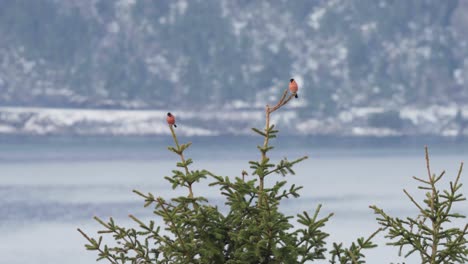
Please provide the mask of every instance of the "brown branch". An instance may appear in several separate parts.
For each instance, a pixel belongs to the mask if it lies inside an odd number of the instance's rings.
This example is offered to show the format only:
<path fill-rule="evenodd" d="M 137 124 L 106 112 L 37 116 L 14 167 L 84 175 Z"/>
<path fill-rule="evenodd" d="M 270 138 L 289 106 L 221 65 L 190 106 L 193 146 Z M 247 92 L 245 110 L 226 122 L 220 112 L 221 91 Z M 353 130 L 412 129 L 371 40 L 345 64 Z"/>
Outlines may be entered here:
<path fill-rule="evenodd" d="M 425 146 L 425 150 L 426 166 L 428 174 L 432 192 L 430 202 L 431 212 L 434 216 L 435 213 L 434 202 L 434 200 L 437 194 L 436 192 L 434 178 L 431 174 L 430 165 L 430 161 L 429 157 L 428 148 L 429 147 Z M 432 217 L 431 218 L 432 220 Z"/>
<path fill-rule="evenodd" d="M 285 100 L 285 95 L 287 94 L 287 90 L 286 90 L 283 95 L 283 96 L 277 105 L 276 105 L 272 108 L 270 109 L 270 113 L 274 112 L 275 111 L 281 107 L 287 104 L 294 96 L 294 94 L 292 94 L 288 97 Z"/>
<path fill-rule="evenodd" d="M 245 176 L 248 176 L 248 174 L 244 169 L 241 174 L 242 174 L 242 179 L 245 183 Z"/>
<path fill-rule="evenodd" d="M 264 148 L 268 146 L 269 139 L 268 134 L 268 130 L 270 126 L 270 117 L 271 113 L 272 113 L 288 103 L 294 96 L 294 94 L 292 94 L 288 97 L 286 99 L 286 97 L 288 93 L 288 89 L 286 89 L 283 93 L 282 97 L 279 101 L 275 106 L 271 107 L 268 104 L 266 107 L 266 119 L 265 130 L 266 134 L 263 147 L 265 147 Z M 266 154 L 262 154 L 262 159 L 266 158 Z"/>
<path fill-rule="evenodd" d="M 429 157 L 428 148 L 429 147 L 425 146 L 425 155 L 426 163 L 426 167 L 428 174 L 430 180 L 432 177 L 430 167 L 430 162 Z"/>
<path fill-rule="evenodd" d="M 268 105 L 266 105 L 265 112 L 265 135 L 264 140 L 263 147 L 265 150 L 268 146 L 269 140 L 270 118 L 271 113 L 272 113 L 280 108 L 286 104 L 293 98 L 295 94 L 292 94 L 288 96 L 288 89 L 284 89 L 286 90 L 283 92 L 282 96 L 278 102 L 275 106 L 271 107 Z M 259 194 L 260 192 L 259 203 L 261 204 L 262 199 L 261 194 L 263 192 L 264 186 L 264 177 L 265 175 L 259 177 Z M 266 154 L 263 150 L 262 153 L 262 162 L 264 162 L 267 158 Z"/>
<path fill-rule="evenodd" d="M 462 173 L 464 164 L 465 163 L 461 162 L 459 170 L 455 181 L 454 186 L 458 186 L 457 185 Z"/>
<path fill-rule="evenodd" d="M 436 182 L 435 175 L 433 176 L 431 175 L 429 155 L 428 151 L 428 147 L 427 146 L 425 147 L 426 165 L 428 174 L 432 192 L 431 195 L 430 200 L 431 216 L 429 217 L 431 221 L 432 225 L 432 235 L 431 258 L 431 263 L 435 263 L 436 258 L 439 239 L 438 240 L 439 234 L 439 232 L 440 224 L 438 220 L 437 213 L 435 207 L 435 203 L 437 199 L 437 191 L 435 186 Z M 442 173 L 440 177 L 442 177 L 443 173 Z"/>

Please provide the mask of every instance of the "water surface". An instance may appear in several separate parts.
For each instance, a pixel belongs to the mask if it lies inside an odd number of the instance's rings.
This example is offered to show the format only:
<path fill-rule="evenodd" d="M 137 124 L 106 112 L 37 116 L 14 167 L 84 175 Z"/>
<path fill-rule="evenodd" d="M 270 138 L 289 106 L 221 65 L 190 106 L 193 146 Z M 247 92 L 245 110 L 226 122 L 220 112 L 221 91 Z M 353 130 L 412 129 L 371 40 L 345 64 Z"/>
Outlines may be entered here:
<path fill-rule="evenodd" d="M 77 226 L 91 233 L 99 228 L 91 218 L 95 215 L 105 218 L 112 216 L 121 224 L 132 224 L 127 216 L 130 212 L 144 219 L 152 217 L 150 209 L 144 209 L 142 200 L 130 191 L 136 189 L 168 198 L 185 192 L 173 191 L 163 177 L 169 175 L 179 157 L 165 149 L 170 142 L 170 138 L 147 139 L 143 138 L 44 138 L 40 139 L 16 138 L 0 140 L 0 251 L 5 263 L 15 264 L 36 263 L 94 263 L 95 254 L 85 251 L 83 238 L 76 232 Z M 413 143 L 405 146 L 388 143 L 381 146 L 356 142 L 341 146 L 300 138 L 284 138 L 272 155 L 274 161 L 286 157 L 291 160 L 306 154 L 310 158 L 296 166 L 296 176 L 288 176 L 289 182 L 304 186 L 300 198 L 284 201 L 282 208 L 284 212 L 293 215 L 304 210 L 310 212 L 319 204 L 323 204 L 323 215 L 332 212 L 336 213 L 325 229 L 332 234 L 328 242 L 340 241 L 350 242 L 359 236 L 368 235 L 378 227 L 368 206 L 373 203 L 382 206 L 390 215 L 413 216 L 418 213 L 401 191 L 405 187 L 417 197 L 421 197 L 411 176 L 426 177 L 423 144 Z M 259 155 L 255 146 L 262 142 L 257 138 L 195 138 L 193 147 L 186 154 L 195 160 L 194 169 L 207 169 L 219 175 L 238 176 L 243 169 L 249 170 L 248 160 L 258 159 Z M 455 178 L 461 160 L 468 160 L 467 148 L 462 144 L 435 144 L 431 156 L 433 172 L 447 171 L 447 180 Z M 368 263 L 380 263 L 401 262 L 396 249 L 383 246 L 383 237 L 379 236 L 376 240 L 382 246 L 368 252 Z M 216 189 L 206 187 L 209 181 L 194 187 L 195 194 L 202 194 L 212 202 L 222 206 L 223 202 Z M 458 211 L 467 214 L 468 208 L 466 202 L 457 207 Z M 283 180 L 281 176 L 274 176 L 269 181 Z M 413 258 L 405 263 L 418 263 Z M 467 181 L 465 176 L 461 179 L 466 186 Z"/>

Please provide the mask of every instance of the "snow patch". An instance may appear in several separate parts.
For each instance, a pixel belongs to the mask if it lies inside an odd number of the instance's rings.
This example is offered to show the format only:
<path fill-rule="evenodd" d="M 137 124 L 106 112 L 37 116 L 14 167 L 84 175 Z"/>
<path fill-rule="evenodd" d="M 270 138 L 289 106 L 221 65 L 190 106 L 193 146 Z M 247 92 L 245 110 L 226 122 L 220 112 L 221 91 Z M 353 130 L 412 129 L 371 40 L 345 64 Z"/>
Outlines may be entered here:
<path fill-rule="evenodd" d="M 320 28 L 320 21 L 324 16 L 326 12 L 326 9 L 324 8 L 318 8 L 309 16 L 309 20 L 308 25 L 314 29 L 317 30 Z"/>
<path fill-rule="evenodd" d="M 385 128 L 365 127 L 353 127 L 352 130 L 352 135 L 357 136 L 373 136 L 378 137 L 395 136 L 402 135 L 399 132 L 393 129 Z"/>
<path fill-rule="evenodd" d="M 5 123 L 0 128 L 0 133 L 35 134 L 35 135 L 58 134 L 99 135 L 145 135 L 168 134 L 167 124 L 165 122 L 165 118 L 166 111 L 148 110 L 135 111 L 129 110 L 97 110 L 75 109 L 30 108 L 0 108 L 0 123 Z M 215 130 L 185 124 L 184 129 L 179 132 L 188 136 L 192 135 L 205 136 L 218 134 L 219 133 Z M 12 126 L 11 123 L 18 123 L 22 121 L 22 125 Z M 190 116 L 190 114 L 183 114 L 181 111 L 181 116 Z"/>
<path fill-rule="evenodd" d="M 380 137 L 406 135 L 426 135 L 455 136 L 468 133 L 468 129 L 462 129 L 468 122 L 468 106 L 442 106 L 434 105 L 423 108 L 413 107 L 406 107 L 401 109 L 378 107 L 356 107 L 343 111 L 332 117 L 313 117 L 305 118 L 307 109 L 299 106 L 301 101 L 293 98 L 289 105 L 271 116 L 271 123 L 277 125 L 283 133 L 313 135 L 376 136 Z M 111 110 L 89 109 L 29 108 L 9 107 L 0 107 L 0 134 L 37 135 L 165 135 L 170 134 L 165 119 L 167 110 Z M 215 111 L 201 110 L 197 111 L 169 110 L 177 116 L 178 133 L 187 136 L 239 135 L 251 134 L 251 127 L 260 127 L 264 124 L 265 112 L 265 104 L 253 109 L 247 101 L 237 100 Z M 380 123 L 374 127 L 369 125 L 369 120 L 376 114 L 383 114 L 379 117 Z M 388 115 L 389 121 L 388 127 L 385 123 L 386 113 L 397 113 L 401 120 L 395 119 L 395 114 Z M 279 98 L 272 96 L 272 103 Z"/>
<path fill-rule="evenodd" d="M 16 131 L 15 127 L 7 125 L 0 124 L 0 134 L 11 134 L 15 132 Z"/>

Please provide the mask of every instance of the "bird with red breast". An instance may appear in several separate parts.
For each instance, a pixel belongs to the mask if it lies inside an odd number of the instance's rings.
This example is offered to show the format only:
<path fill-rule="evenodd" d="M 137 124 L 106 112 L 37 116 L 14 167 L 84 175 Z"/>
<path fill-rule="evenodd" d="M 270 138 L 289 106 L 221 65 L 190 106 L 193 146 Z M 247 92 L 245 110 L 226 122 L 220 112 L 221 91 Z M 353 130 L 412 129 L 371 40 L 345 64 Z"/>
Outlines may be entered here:
<path fill-rule="evenodd" d="M 297 92 L 298 90 L 298 85 L 294 79 L 290 79 L 289 88 L 289 89 L 291 92 L 291 93 L 295 94 L 295 98 L 298 98 Z"/>
<path fill-rule="evenodd" d="M 177 125 L 175 123 L 175 116 L 173 115 L 169 112 L 168 111 L 166 120 L 169 125 L 174 125 L 172 126 L 177 127 Z"/>

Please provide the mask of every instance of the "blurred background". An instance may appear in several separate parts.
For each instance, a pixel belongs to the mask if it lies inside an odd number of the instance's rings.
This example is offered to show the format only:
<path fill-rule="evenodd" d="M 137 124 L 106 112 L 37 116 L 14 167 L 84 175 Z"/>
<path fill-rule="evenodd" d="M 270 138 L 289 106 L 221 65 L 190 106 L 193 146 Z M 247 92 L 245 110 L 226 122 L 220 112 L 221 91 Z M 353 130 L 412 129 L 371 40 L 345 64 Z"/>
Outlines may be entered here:
<path fill-rule="evenodd" d="M 281 132 L 273 158 L 294 157 L 307 153 L 312 158 L 298 166 L 298 175 L 290 180 L 305 187 L 304 197 L 297 203 L 291 201 L 291 213 L 314 208 L 322 202 L 326 212 L 336 212 L 336 220 L 328 227 L 333 239 L 349 242 L 356 237 L 372 233 L 377 228 L 368 204 L 377 204 L 397 215 L 415 214 L 400 191 L 404 187 L 415 187 L 409 176 L 424 176 L 424 145 L 430 145 L 436 169 L 447 169 L 452 178 L 460 161 L 468 158 L 468 1 L 405 0 L 307 0 L 285 1 L 178 0 L 166 1 L 138 0 L 0 0 L 0 232 L 0 253 L 7 263 L 30 263 L 31 258 L 40 263 L 78 263 L 93 263 L 95 254 L 84 252 L 84 241 L 74 229 L 80 226 L 90 232 L 98 228 L 91 220 L 92 215 L 110 216 L 129 224 L 126 215 L 137 212 L 143 218 L 152 216 L 150 210 L 142 210 L 142 201 L 131 193 L 132 188 L 167 196 L 175 195 L 161 178 L 169 173 L 177 158 L 166 152 L 165 147 L 172 143 L 164 116 L 170 111 L 175 114 L 179 125 L 176 130 L 183 140 L 195 142 L 189 154 L 199 161 L 194 167 L 210 169 L 222 175 L 238 176 L 249 160 L 259 158 L 255 147 L 262 140 L 252 136 L 251 127 L 262 127 L 265 104 L 274 104 L 292 77 L 299 83 L 299 97 L 272 116 Z M 370 263 L 401 261 L 395 249 L 383 247 L 370 253 Z M 199 190 L 221 205 L 217 192 L 205 187 Z M 468 209 L 464 202 L 460 210 L 466 214 Z"/>
<path fill-rule="evenodd" d="M 464 1 L 415 0 L 411 1 L 272 1 L 176 1 L 125 0 L 119 1 L 85 0 L 2 1 L 0 10 L 0 134 L 50 135 L 85 134 L 148 135 L 165 133 L 153 127 L 161 125 L 161 113 L 140 110 L 191 111 L 192 115 L 179 115 L 191 132 L 198 134 L 250 134 L 250 126 L 263 117 L 257 112 L 286 88 L 289 78 L 294 77 L 300 83 L 300 99 L 280 115 L 287 116 L 288 123 L 282 123 L 288 132 L 310 135 L 370 136 L 429 135 L 456 137 L 465 134 L 468 121 L 468 31 L 468 3 Z M 131 112 L 108 112 L 103 109 L 136 110 Z"/>

